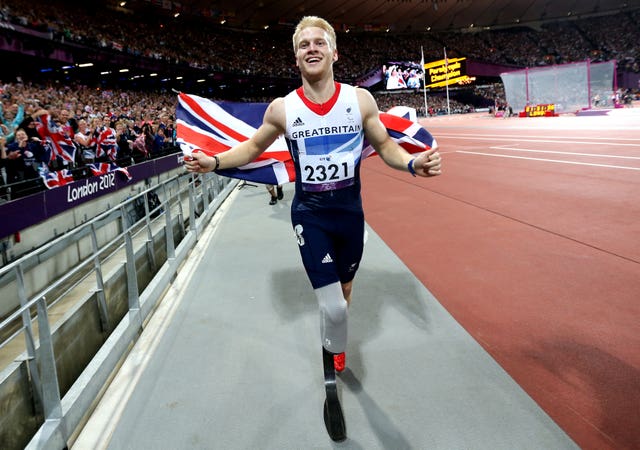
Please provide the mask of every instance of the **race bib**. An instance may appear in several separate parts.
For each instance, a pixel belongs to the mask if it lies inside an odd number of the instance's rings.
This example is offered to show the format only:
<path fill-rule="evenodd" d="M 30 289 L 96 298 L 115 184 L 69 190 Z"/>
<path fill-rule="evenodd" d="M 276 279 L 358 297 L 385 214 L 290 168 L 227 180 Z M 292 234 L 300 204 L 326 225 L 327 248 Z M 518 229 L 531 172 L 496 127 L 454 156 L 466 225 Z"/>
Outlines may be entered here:
<path fill-rule="evenodd" d="M 355 168 L 355 162 L 353 154 L 349 152 L 341 152 L 328 155 L 300 155 L 300 165 L 303 191 L 325 191 L 343 188 L 354 184 Z"/>

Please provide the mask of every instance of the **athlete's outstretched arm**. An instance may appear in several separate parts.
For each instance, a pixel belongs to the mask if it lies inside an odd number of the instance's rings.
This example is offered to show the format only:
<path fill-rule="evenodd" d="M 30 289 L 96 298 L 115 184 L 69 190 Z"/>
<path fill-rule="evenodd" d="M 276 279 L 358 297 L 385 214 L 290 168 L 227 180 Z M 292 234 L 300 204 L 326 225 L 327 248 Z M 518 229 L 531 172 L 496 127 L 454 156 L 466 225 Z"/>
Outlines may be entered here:
<path fill-rule="evenodd" d="M 218 161 L 216 164 L 216 158 L 207 155 L 202 152 L 194 152 L 190 158 L 185 158 L 185 166 L 188 172 L 202 173 L 211 171 L 215 169 L 226 169 L 233 168 L 244 165 L 254 160 L 270 146 L 285 130 L 285 123 L 284 102 L 282 98 L 277 98 L 268 107 L 265 113 L 262 124 L 248 140 L 242 142 L 230 149 L 217 155 Z"/>
<path fill-rule="evenodd" d="M 365 134 L 366 138 L 387 165 L 399 170 L 409 171 L 408 165 L 410 161 L 414 160 L 412 166 L 416 174 L 420 176 L 434 176 L 441 174 L 441 161 L 440 154 L 434 149 L 423 152 L 416 156 L 410 154 L 390 138 L 384 125 L 380 120 L 378 108 L 374 98 L 368 91 L 361 89 L 357 89 L 358 99 L 362 115 Z"/>

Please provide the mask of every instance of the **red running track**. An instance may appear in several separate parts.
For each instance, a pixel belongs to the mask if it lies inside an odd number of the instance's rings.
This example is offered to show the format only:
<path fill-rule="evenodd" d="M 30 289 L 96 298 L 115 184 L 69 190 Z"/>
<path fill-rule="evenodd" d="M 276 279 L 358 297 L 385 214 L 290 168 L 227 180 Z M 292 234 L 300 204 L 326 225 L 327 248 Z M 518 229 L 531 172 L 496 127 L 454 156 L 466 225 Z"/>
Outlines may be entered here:
<path fill-rule="evenodd" d="M 530 118 L 495 119 L 484 114 L 427 119 L 421 123 L 436 137 L 443 157 L 443 176 L 425 180 L 391 170 L 377 157 L 366 161 L 362 166 L 363 194 L 367 221 L 453 316 L 583 449 L 640 449 L 640 130 L 640 116 Z"/>

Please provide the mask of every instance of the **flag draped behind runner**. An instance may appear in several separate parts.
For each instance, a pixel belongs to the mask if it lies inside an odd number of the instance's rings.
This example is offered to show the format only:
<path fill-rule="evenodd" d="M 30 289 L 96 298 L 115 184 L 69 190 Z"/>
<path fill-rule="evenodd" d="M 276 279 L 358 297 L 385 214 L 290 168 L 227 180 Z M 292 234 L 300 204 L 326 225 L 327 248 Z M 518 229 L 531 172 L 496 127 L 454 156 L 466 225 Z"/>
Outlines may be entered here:
<path fill-rule="evenodd" d="M 202 151 L 211 156 L 225 151 L 239 143 L 249 139 L 261 124 L 268 104 L 260 103 L 215 102 L 198 96 L 180 93 L 178 98 L 179 102 L 176 110 L 177 120 L 177 140 L 184 154 L 189 155 L 195 151 Z M 249 164 L 233 169 L 217 170 L 222 175 L 254 182 L 277 185 L 295 181 L 294 166 L 283 136 L 280 136 L 263 154 Z M 416 153 L 437 147 L 436 141 L 430 133 L 420 125 L 405 118 L 380 112 L 380 117 L 390 136 L 409 153 Z M 365 142 L 363 159 L 375 153 L 374 149 Z"/>
<path fill-rule="evenodd" d="M 260 125 L 268 104 L 264 103 L 250 103 L 216 102 L 200 97 L 181 93 L 176 111 L 177 119 L 177 140 L 186 156 L 199 149 L 211 156 L 225 151 L 252 136 Z M 286 183 L 295 179 L 295 170 L 284 139 L 281 135 L 262 155 L 255 160 L 236 169 L 220 170 L 216 173 L 227 176 L 255 182 L 277 185 Z"/>

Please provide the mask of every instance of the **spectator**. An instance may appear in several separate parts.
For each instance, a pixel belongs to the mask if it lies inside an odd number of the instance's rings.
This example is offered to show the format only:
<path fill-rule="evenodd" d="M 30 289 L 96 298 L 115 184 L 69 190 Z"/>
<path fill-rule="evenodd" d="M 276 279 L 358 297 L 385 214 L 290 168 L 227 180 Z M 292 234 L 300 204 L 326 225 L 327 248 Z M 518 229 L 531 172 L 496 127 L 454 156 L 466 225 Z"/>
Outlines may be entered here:
<path fill-rule="evenodd" d="M 151 154 L 153 158 L 159 155 L 163 152 L 165 140 L 165 135 L 164 128 L 158 125 L 155 135 L 153 136 L 153 140 Z"/>
<path fill-rule="evenodd" d="M 39 141 L 29 139 L 24 129 L 18 129 L 15 133 L 15 140 L 6 145 L 6 152 L 8 161 L 7 172 L 7 181 L 11 183 L 38 178 L 38 166 L 43 157 L 43 150 Z"/>
<path fill-rule="evenodd" d="M 74 141 L 78 149 L 78 153 L 80 153 L 83 164 L 93 163 L 95 159 L 95 149 L 92 145 L 91 133 L 89 128 L 85 119 L 80 119 L 77 123 L 77 129 L 74 134 Z"/>
<path fill-rule="evenodd" d="M 24 106 L 13 103 L 5 114 L 3 103 L 0 101 L 0 136 L 5 137 L 7 143 L 13 141 L 15 131 L 23 120 L 24 118 Z"/>
<path fill-rule="evenodd" d="M 125 121 L 119 120 L 115 125 L 115 129 L 117 149 L 117 164 L 123 167 L 131 165 L 132 149 L 133 140 L 128 130 Z"/>

